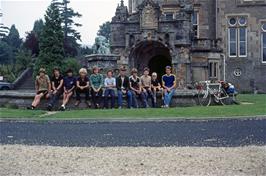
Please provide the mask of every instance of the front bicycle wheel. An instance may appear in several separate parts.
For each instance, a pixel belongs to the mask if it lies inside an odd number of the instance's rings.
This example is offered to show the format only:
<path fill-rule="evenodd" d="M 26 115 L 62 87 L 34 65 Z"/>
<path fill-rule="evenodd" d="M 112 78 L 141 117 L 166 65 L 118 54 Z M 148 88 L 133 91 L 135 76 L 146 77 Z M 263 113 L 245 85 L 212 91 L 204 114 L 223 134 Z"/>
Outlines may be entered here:
<path fill-rule="evenodd" d="M 207 90 L 201 89 L 203 90 L 199 90 L 198 93 L 198 100 L 200 105 L 205 106 L 209 106 L 211 103 L 211 95 Z"/>
<path fill-rule="evenodd" d="M 222 90 L 221 88 L 220 94 L 219 92 L 220 97 L 219 95 L 220 104 L 223 105 L 230 105 L 231 104 L 230 101 L 231 103 L 231 98 L 230 97 L 223 88 Z"/>

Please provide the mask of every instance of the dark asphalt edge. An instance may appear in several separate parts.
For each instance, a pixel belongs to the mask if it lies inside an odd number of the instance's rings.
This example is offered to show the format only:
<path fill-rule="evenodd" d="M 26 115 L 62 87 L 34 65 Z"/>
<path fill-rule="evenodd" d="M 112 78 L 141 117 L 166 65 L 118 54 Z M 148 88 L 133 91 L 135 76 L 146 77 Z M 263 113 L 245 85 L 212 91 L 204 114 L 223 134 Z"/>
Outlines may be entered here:
<path fill-rule="evenodd" d="M 92 118 L 88 119 L 80 118 L 58 119 L 50 118 L 41 118 L 37 119 L 23 118 L 17 119 L 19 118 L 0 118 L 0 123 L 45 123 L 43 122 L 50 123 L 107 123 L 118 122 L 125 123 L 146 122 L 158 122 L 156 123 L 165 122 L 199 122 L 220 121 L 231 121 L 236 120 L 240 121 L 259 120 L 266 120 L 266 115 L 259 115 L 257 116 L 235 116 L 227 118 L 228 117 L 213 117 L 209 118 L 199 117 L 177 117 L 179 118 L 174 117 L 165 119 L 161 118 L 154 118 L 136 119 L 130 118 L 126 119 L 116 118 L 109 119 L 99 118 Z"/>

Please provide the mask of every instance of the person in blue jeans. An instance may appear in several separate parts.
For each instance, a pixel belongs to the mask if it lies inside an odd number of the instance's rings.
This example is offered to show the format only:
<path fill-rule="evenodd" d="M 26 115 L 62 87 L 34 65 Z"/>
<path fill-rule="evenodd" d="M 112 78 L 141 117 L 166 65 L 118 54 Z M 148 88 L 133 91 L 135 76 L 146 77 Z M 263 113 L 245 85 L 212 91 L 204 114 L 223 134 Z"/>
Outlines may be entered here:
<path fill-rule="evenodd" d="M 59 99 L 63 93 L 63 79 L 64 79 L 60 72 L 60 69 L 58 68 L 54 68 L 53 71 L 53 75 L 51 79 L 51 85 L 52 91 L 51 98 L 48 104 L 47 109 L 48 111 L 52 111 L 53 108 L 56 103 Z"/>
<path fill-rule="evenodd" d="M 110 70 L 107 72 L 107 76 L 104 81 L 105 90 L 104 95 L 104 108 L 108 108 L 108 99 L 111 98 L 111 108 L 113 109 L 115 105 L 115 92 L 116 84 L 116 80 L 113 76 L 113 72 L 114 71 Z"/>
<path fill-rule="evenodd" d="M 128 108 L 132 108 L 132 92 L 131 94 L 130 88 L 129 77 L 126 76 L 126 69 L 123 65 L 120 69 L 120 74 L 116 79 L 116 84 L 118 100 L 118 108 L 121 109 L 122 107 L 123 99 L 123 95 L 126 95 L 127 97 L 127 102 Z"/>
<path fill-rule="evenodd" d="M 140 99 L 142 103 L 142 107 L 145 108 L 149 107 L 148 106 L 145 94 L 143 91 L 143 89 L 141 85 L 141 79 L 137 76 L 138 74 L 138 72 L 136 68 L 133 68 L 131 72 L 132 74 L 129 79 L 130 84 L 130 88 L 132 92 L 133 106 L 135 108 L 139 108 L 137 97 L 138 98 Z"/>
<path fill-rule="evenodd" d="M 85 104 L 88 106 L 86 107 L 90 107 L 89 99 L 90 93 L 90 87 L 89 78 L 87 76 L 88 72 L 87 74 L 87 69 L 85 68 L 81 68 L 79 71 L 79 76 L 76 81 L 76 101 L 75 106 L 78 107 L 80 105 L 81 101 L 81 94 L 85 94 Z"/>
<path fill-rule="evenodd" d="M 167 66 L 165 70 L 166 72 L 166 74 L 162 76 L 162 86 L 164 90 L 164 105 L 161 107 L 165 108 L 169 108 L 173 94 L 175 93 L 176 85 L 176 76 L 170 72 L 173 72 L 170 70 L 172 70 L 171 66 Z"/>

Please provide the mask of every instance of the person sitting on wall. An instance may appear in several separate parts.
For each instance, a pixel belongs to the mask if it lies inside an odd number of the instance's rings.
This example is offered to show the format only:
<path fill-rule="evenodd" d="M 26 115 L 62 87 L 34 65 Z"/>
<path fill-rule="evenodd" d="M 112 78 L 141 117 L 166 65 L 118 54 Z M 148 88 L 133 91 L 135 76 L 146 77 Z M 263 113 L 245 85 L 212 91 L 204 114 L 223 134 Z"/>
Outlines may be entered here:
<path fill-rule="evenodd" d="M 91 89 L 92 101 L 94 105 L 94 106 L 96 109 L 100 108 L 101 100 L 102 100 L 103 90 L 102 91 L 103 86 L 104 78 L 103 80 L 103 75 L 99 73 L 99 68 L 96 66 L 94 66 L 93 69 L 93 73 L 90 77 Z"/>
<path fill-rule="evenodd" d="M 162 99 L 164 99 L 163 94 L 163 90 L 160 83 L 158 79 L 157 73 L 156 72 L 152 73 L 152 76 L 151 85 L 154 98 L 154 102 L 156 106 L 157 100 L 157 94 L 159 91 L 162 95 Z"/>
<path fill-rule="evenodd" d="M 40 103 L 41 99 L 44 97 L 48 99 L 49 98 L 49 94 L 51 91 L 51 86 L 49 77 L 46 73 L 45 69 L 40 67 L 39 74 L 36 78 L 35 82 L 36 94 L 31 106 L 31 107 L 26 108 L 29 109 L 34 110 Z"/>
<path fill-rule="evenodd" d="M 59 99 L 60 97 L 63 93 L 63 77 L 60 73 L 60 69 L 58 68 L 54 68 L 53 71 L 53 75 L 51 79 L 51 87 L 52 89 L 51 98 L 48 104 L 47 109 L 49 111 L 51 111 L 55 104 Z"/>
<path fill-rule="evenodd" d="M 107 73 L 107 77 L 105 79 L 104 84 L 105 88 L 104 97 L 105 98 L 104 101 L 104 107 L 107 108 L 108 108 L 108 99 L 110 96 L 111 100 L 111 108 L 113 109 L 115 106 L 115 92 L 116 84 L 116 80 L 113 76 L 113 71 L 111 70 L 110 69 Z"/>
<path fill-rule="evenodd" d="M 169 108 L 173 94 L 174 94 L 176 87 L 176 77 L 175 75 L 171 73 L 171 68 L 172 70 L 171 66 L 167 66 L 165 70 L 166 72 L 166 74 L 162 76 L 162 84 L 164 91 L 164 105 L 161 107 L 168 108 Z"/>
<path fill-rule="evenodd" d="M 73 75 L 73 71 L 72 69 L 68 69 L 66 73 L 67 73 L 67 75 L 64 79 L 64 84 L 63 91 L 64 89 L 63 98 L 63 102 L 61 106 L 60 110 L 64 111 L 66 108 L 66 106 L 70 99 L 74 93 L 74 90 L 76 86 L 76 79 Z"/>
<path fill-rule="evenodd" d="M 126 71 L 127 71 L 125 67 L 123 66 L 121 67 L 120 68 L 120 73 L 118 77 L 116 79 L 116 84 L 118 100 L 118 108 L 121 109 L 122 107 L 123 94 L 127 96 L 127 104 L 128 108 L 131 108 L 132 106 L 132 91 L 131 93 L 130 88 L 129 77 L 126 76 Z"/>
<path fill-rule="evenodd" d="M 139 108 L 138 101 L 137 102 L 137 97 L 139 97 L 140 98 L 142 102 L 143 108 L 147 108 L 148 104 L 147 106 L 147 102 L 145 96 L 145 95 L 142 89 L 141 82 L 140 78 L 137 76 L 138 72 L 136 68 L 133 68 L 131 72 L 132 75 L 131 75 L 129 79 L 130 81 L 130 88 L 132 92 L 133 102 L 133 107 L 135 108 Z"/>
<path fill-rule="evenodd" d="M 144 68 L 144 74 L 145 75 L 141 76 L 140 80 L 141 78 L 141 85 L 143 89 L 143 93 L 144 93 L 147 103 L 149 98 L 150 98 L 152 102 L 152 107 L 155 108 L 155 103 L 154 96 L 152 91 L 151 76 L 149 76 L 149 70 L 150 72 L 149 68 Z"/>
<path fill-rule="evenodd" d="M 78 107 L 81 102 L 81 96 L 80 96 L 82 93 L 85 94 L 85 102 L 88 108 L 89 107 L 90 107 L 89 99 L 90 93 L 90 89 L 89 78 L 87 77 L 87 73 L 88 74 L 86 69 L 85 68 L 81 68 L 79 71 L 79 77 L 77 78 L 76 85 L 76 101 L 75 106 Z"/>

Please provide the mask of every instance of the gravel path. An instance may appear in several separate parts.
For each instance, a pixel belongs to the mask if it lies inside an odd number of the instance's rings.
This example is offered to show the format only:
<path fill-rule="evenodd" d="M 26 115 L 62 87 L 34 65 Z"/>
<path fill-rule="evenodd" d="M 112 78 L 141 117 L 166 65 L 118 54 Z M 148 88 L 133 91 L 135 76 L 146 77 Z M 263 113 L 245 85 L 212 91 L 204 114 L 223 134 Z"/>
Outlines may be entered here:
<path fill-rule="evenodd" d="M 127 147 L 107 148 L 73 147 L 75 148 L 59 147 L 37 146 L 9 145 L 0 145 L 0 175 L 4 176 L 9 175 L 25 175 L 29 176 L 46 175 L 65 175 L 69 176 L 82 175 L 100 175 L 105 176 L 113 175 L 117 176 L 122 175 L 127 175 L 131 176 L 140 175 L 202 175 L 245 175 L 249 176 L 256 175 L 266 175 L 266 146 L 259 147 L 255 146 L 231 148 L 216 148 L 194 147 L 181 147 L 157 148 L 141 147 L 135 148 Z"/>

